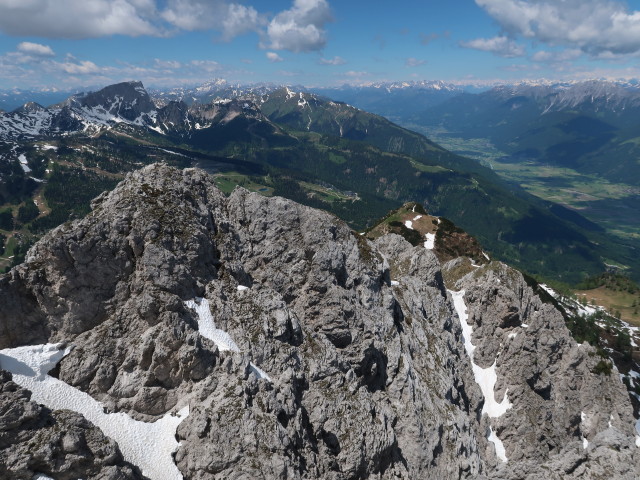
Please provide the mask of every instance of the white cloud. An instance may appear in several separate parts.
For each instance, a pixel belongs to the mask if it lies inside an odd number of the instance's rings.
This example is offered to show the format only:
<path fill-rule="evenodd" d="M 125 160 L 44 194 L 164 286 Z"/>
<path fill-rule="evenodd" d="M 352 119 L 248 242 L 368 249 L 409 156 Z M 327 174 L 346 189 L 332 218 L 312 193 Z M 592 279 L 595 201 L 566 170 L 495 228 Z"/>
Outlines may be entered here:
<path fill-rule="evenodd" d="M 51 57 L 56 55 L 50 46 L 29 42 L 21 42 L 17 47 L 18 52 L 28 55 L 39 57 Z"/>
<path fill-rule="evenodd" d="M 206 72 L 211 73 L 221 70 L 221 66 L 218 62 L 210 60 L 193 60 L 189 63 L 193 66 Z"/>
<path fill-rule="evenodd" d="M 81 75 L 96 74 L 101 72 L 101 68 L 94 63 L 90 61 L 80 61 L 78 62 L 63 62 L 65 63 L 54 62 L 54 64 L 60 67 L 65 73 L 76 75 L 80 74 Z"/>
<path fill-rule="evenodd" d="M 347 63 L 343 58 L 339 56 L 336 56 L 331 59 L 322 58 L 317 62 L 321 65 L 331 65 L 335 66 L 339 65 L 343 65 Z"/>
<path fill-rule="evenodd" d="M 242 5 L 234 4 L 230 4 L 227 10 L 227 14 L 222 23 L 223 37 L 228 40 L 234 37 L 256 29 L 265 23 L 265 21 L 253 7 L 246 7 Z"/>
<path fill-rule="evenodd" d="M 294 0 L 293 7 L 278 14 L 272 19 L 267 28 L 267 35 L 269 44 L 264 47 L 276 50 L 288 50 L 294 52 L 306 52 L 320 50 L 325 46 L 326 42 L 325 24 L 332 20 L 331 11 L 327 0 Z"/>
<path fill-rule="evenodd" d="M 158 68 L 171 70 L 174 69 L 178 69 L 182 67 L 182 66 L 181 62 L 173 60 L 165 60 L 157 59 L 157 57 L 154 61 L 154 65 Z"/>
<path fill-rule="evenodd" d="M 229 40 L 238 35 L 258 29 L 266 24 L 266 20 L 252 7 L 221 0 L 107 0 L 24 0 L 20 1 L 2 0 L 0 4 L 0 31 L 15 36 L 33 35 L 50 38 L 91 38 L 114 35 L 140 36 L 140 35 L 163 36 L 179 31 L 216 30 L 222 32 L 223 39 Z"/>
<path fill-rule="evenodd" d="M 460 45 L 464 47 L 489 52 L 507 58 L 519 57 L 525 55 L 525 50 L 523 46 L 519 45 L 514 41 L 505 36 L 498 36 L 496 37 L 486 39 L 482 38 L 476 39 L 466 42 L 461 42 Z"/>
<path fill-rule="evenodd" d="M 281 56 L 274 52 L 266 52 L 266 56 L 269 61 L 275 63 L 284 61 L 284 60 Z"/>
<path fill-rule="evenodd" d="M 256 29 L 266 22 L 254 8 L 234 3 L 229 3 L 223 0 L 168 0 L 166 7 L 160 13 L 161 18 L 180 29 L 189 31 L 214 29 L 221 30 L 225 40 L 229 40 L 234 37 Z"/>
<path fill-rule="evenodd" d="M 513 35 L 519 35 L 553 45 L 562 45 L 579 49 L 594 56 L 600 56 L 604 53 L 616 55 L 640 52 L 640 11 L 630 11 L 627 2 L 614 0 L 475 0 L 477 4 L 496 20 L 504 30 Z"/>
<path fill-rule="evenodd" d="M 415 67 L 426 64 L 426 60 L 417 59 L 412 57 L 406 59 L 405 64 L 406 66 L 411 67 Z"/>
<path fill-rule="evenodd" d="M 155 0 L 23 0 L 21 1 L 0 1 L 0 30 L 10 35 L 23 36 L 31 35 L 52 38 L 88 38 L 120 34 L 132 36 L 159 34 L 159 30 L 150 21 L 155 11 Z"/>
<path fill-rule="evenodd" d="M 325 24 L 333 20 L 328 0 L 294 0 L 290 8 L 275 14 L 261 14 L 252 6 L 243 4 L 242 0 L 236 3 L 226 0 L 0 0 L 0 32 L 16 36 L 32 35 L 47 38 L 94 38 L 113 35 L 140 36 L 168 36 L 184 31 L 211 30 L 220 32 L 222 40 L 229 41 L 239 35 L 249 32 L 257 32 L 263 41 L 259 45 L 264 49 L 306 52 L 321 50 L 326 44 Z"/>
<path fill-rule="evenodd" d="M 568 62 L 574 60 L 578 58 L 583 54 L 582 50 L 578 49 L 566 49 L 561 51 L 548 51 L 542 50 L 537 52 L 531 56 L 531 60 L 535 62 L 548 63 L 559 63 Z"/>

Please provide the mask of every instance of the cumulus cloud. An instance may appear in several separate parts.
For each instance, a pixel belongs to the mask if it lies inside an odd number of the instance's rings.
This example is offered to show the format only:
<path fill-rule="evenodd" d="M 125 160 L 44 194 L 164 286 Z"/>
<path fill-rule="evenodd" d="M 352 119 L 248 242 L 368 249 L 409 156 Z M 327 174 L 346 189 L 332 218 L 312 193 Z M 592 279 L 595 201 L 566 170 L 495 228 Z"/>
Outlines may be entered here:
<path fill-rule="evenodd" d="M 525 50 L 523 46 L 519 45 L 513 40 L 505 36 L 499 36 L 487 39 L 483 38 L 476 39 L 466 42 L 461 42 L 461 46 L 468 48 L 489 52 L 502 57 L 509 58 L 517 57 L 525 55 Z"/>
<path fill-rule="evenodd" d="M 426 64 L 426 60 L 417 59 L 412 57 L 406 59 L 405 64 L 406 66 L 411 67 L 415 67 Z"/>
<path fill-rule="evenodd" d="M 55 62 L 55 65 L 59 66 L 63 71 L 69 74 L 78 75 L 82 75 L 95 74 L 101 72 L 101 69 L 94 63 L 90 61 L 85 61 L 73 62 L 70 61 L 62 63 Z"/>
<path fill-rule="evenodd" d="M 20 36 L 29 35 L 52 38 L 91 38 L 114 35 L 140 36 L 142 35 L 165 36 L 178 31 L 217 30 L 221 32 L 223 39 L 227 40 L 244 33 L 255 30 L 266 24 L 266 20 L 252 7 L 221 0 L 99 0 L 10 0 L 0 2 L 0 30 L 7 34 Z"/>
<path fill-rule="evenodd" d="M 265 23 L 265 21 L 253 7 L 246 7 L 242 5 L 234 4 L 230 4 L 227 10 L 227 14 L 223 20 L 222 25 L 223 35 L 225 39 L 229 39 L 257 28 L 261 25 Z"/>
<path fill-rule="evenodd" d="M 11 35 L 24 36 L 31 35 L 52 38 L 86 38 L 120 34 L 134 36 L 159 34 L 158 29 L 150 21 L 155 11 L 155 0 L 22 0 L 0 2 L 0 30 Z"/>
<path fill-rule="evenodd" d="M 17 47 L 17 51 L 22 53 L 28 55 L 39 57 L 51 57 L 56 55 L 50 46 L 36 43 L 28 42 L 21 42 Z"/>
<path fill-rule="evenodd" d="M 269 22 L 267 29 L 268 44 L 264 47 L 276 50 L 288 50 L 294 52 L 308 52 L 322 49 L 326 43 L 326 33 L 323 27 L 333 19 L 327 0 L 294 0 L 293 6 L 289 9 L 279 13 Z"/>
<path fill-rule="evenodd" d="M 592 56 L 621 55 L 640 52 L 640 11 L 631 11 L 626 2 L 614 0 L 475 0 L 477 4 L 496 20 L 505 31 L 512 35 L 518 35 L 553 45 L 562 45 L 572 48 L 578 48 Z"/>
<path fill-rule="evenodd" d="M 275 63 L 284 61 L 284 60 L 281 56 L 274 52 L 266 52 L 266 56 L 269 61 Z"/>
<path fill-rule="evenodd" d="M 213 30 L 221 33 L 221 39 L 227 41 L 248 32 L 257 32 L 262 39 L 261 48 L 273 50 L 287 50 L 295 52 L 307 52 L 321 50 L 326 43 L 325 25 L 333 19 L 328 0 L 294 0 L 290 8 L 275 14 L 262 14 L 242 0 L 235 2 L 227 0 L 0 0 L 0 32 L 17 36 L 31 35 L 48 38 L 92 38 L 115 35 L 138 36 L 167 36 L 184 31 Z"/>
<path fill-rule="evenodd" d="M 331 65 L 335 66 L 339 65 L 343 65 L 347 63 L 343 58 L 339 56 L 336 56 L 331 59 L 322 58 L 317 62 L 321 65 Z"/>
<path fill-rule="evenodd" d="M 214 29 L 222 31 L 223 39 L 228 40 L 234 37 L 256 29 L 265 22 L 255 8 L 233 3 L 229 3 L 223 0 L 168 0 L 166 7 L 160 11 L 160 17 L 172 25 L 180 29 L 189 31 Z"/>

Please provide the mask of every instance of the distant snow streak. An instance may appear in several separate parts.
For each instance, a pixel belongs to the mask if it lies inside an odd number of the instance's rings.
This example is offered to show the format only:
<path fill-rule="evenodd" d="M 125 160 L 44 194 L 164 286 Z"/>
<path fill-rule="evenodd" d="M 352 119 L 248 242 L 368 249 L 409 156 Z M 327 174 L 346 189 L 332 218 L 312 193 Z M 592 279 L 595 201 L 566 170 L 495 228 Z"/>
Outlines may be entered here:
<path fill-rule="evenodd" d="M 449 291 L 453 298 L 454 306 L 460 320 L 465 349 L 470 359 L 475 380 L 480 387 L 485 399 L 482 411 L 482 415 L 486 413 L 490 418 L 497 418 L 501 416 L 509 409 L 513 406 L 507 397 L 508 389 L 507 389 L 501 402 L 497 402 L 495 398 L 494 389 L 497 378 L 496 366 L 497 358 L 493 363 L 491 367 L 486 368 L 482 368 L 475 364 L 473 359 L 475 348 L 471 340 L 473 331 L 472 326 L 467 323 L 468 316 L 467 309 L 464 299 L 465 290 L 457 292 Z M 507 462 L 504 447 L 495 433 L 491 430 L 488 439 L 495 444 L 496 453 L 503 462 Z"/>
<path fill-rule="evenodd" d="M 196 311 L 198 318 L 198 326 L 200 334 L 206 338 L 214 342 L 220 351 L 227 351 L 240 352 L 240 349 L 228 333 L 223 330 L 216 328 L 215 323 L 211 314 L 210 307 L 208 300 L 204 298 L 196 298 L 196 299 L 185 302 L 186 306 Z"/>

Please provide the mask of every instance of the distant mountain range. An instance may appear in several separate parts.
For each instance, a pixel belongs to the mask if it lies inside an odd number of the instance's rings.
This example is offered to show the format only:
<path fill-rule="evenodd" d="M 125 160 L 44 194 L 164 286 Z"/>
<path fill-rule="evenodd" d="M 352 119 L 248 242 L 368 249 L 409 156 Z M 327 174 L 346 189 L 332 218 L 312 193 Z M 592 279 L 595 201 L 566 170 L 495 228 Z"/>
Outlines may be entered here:
<path fill-rule="evenodd" d="M 577 213 L 552 203 L 543 201 L 500 179 L 494 172 L 471 159 L 455 155 L 421 135 L 401 127 L 384 118 L 312 92 L 273 86 L 232 87 L 218 81 L 198 89 L 203 98 L 214 100 L 184 102 L 186 92 L 148 93 L 140 82 L 125 82 L 91 93 L 76 94 L 48 109 L 32 102 L 0 117 L 0 167 L 4 185 L 0 185 L 0 194 L 16 203 L 42 188 L 46 197 L 52 188 L 45 165 L 80 165 L 93 168 L 98 177 L 120 174 L 160 158 L 183 166 L 197 164 L 220 174 L 235 172 L 224 181 L 255 185 L 255 189 L 289 198 L 334 212 L 358 228 L 366 227 L 389 210 L 409 200 L 424 203 L 432 214 L 447 216 L 474 235 L 494 254 L 530 272 L 575 281 L 606 269 L 605 264 L 614 262 L 640 272 L 633 246 L 610 239 L 599 227 Z M 417 91 L 449 96 L 447 102 L 467 96 L 442 83 L 365 87 L 390 94 Z M 54 217 L 62 219 L 74 209 L 70 205 Z M 37 229 L 48 225 L 41 213 Z"/>
<path fill-rule="evenodd" d="M 43 105 L 50 105 L 58 103 L 64 100 L 76 92 L 71 90 L 45 89 L 32 89 L 26 90 L 13 89 L 9 90 L 0 90 L 0 111 L 11 111 L 18 108 L 26 103 L 33 102 Z"/>

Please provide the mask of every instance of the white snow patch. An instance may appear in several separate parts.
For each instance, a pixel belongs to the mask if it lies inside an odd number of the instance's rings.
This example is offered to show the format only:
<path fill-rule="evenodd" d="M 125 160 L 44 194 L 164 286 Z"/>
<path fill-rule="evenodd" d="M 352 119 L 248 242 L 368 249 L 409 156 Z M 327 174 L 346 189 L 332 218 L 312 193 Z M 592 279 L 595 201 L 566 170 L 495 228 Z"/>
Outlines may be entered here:
<path fill-rule="evenodd" d="M 482 252 L 483 256 L 489 261 L 491 261 L 490 257 L 484 252 Z"/>
<path fill-rule="evenodd" d="M 460 319 L 462 330 L 465 348 L 470 358 L 476 383 L 478 383 L 485 398 L 482 413 L 486 413 L 491 418 L 496 418 L 502 416 L 512 405 L 508 398 L 508 388 L 505 392 L 503 399 L 498 403 L 495 398 L 494 389 L 497 378 L 496 366 L 497 358 L 489 368 L 483 368 L 475 364 L 473 360 L 473 354 L 476 347 L 471 342 L 473 327 L 467 323 L 468 317 L 467 308 L 464 302 L 464 290 L 457 292 L 451 292 L 454 302 L 454 307 Z"/>
<path fill-rule="evenodd" d="M 582 438 L 583 444 L 583 449 L 587 449 L 587 448 L 589 444 L 588 440 L 583 436 Z"/>
<path fill-rule="evenodd" d="M 183 157 L 187 158 L 191 158 L 186 155 L 180 153 L 165 149 L 161 148 L 158 148 L 158 150 L 174 155 Z"/>
<path fill-rule="evenodd" d="M 498 437 L 490 426 L 490 431 L 489 436 L 486 438 L 494 444 L 497 457 L 504 463 L 507 463 L 508 461 L 506 454 L 505 448 L 502 442 Z"/>
<path fill-rule="evenodd" d="M 426 233 L 425 236 L 426 240 L 424 243 L 424 247 L 429 250 L 430 250 L 434 249 L 435 243 L 435 238 L 436 238 L 435 234 L 431 233 Z"/>
<path fill-rule="evenodd" d="M 410 229 L 413 229 L 412 223 L 413 223 L 412 221 L 408 220 L 405 221 L 405 226 Z"/>
<path fill-rule="evenodd" d="M 422 215 L 418 215 L 412 220 L 415 221 L 416 221 L 420 219 L 421 217 L 422 219 Z"/>
<path fill-rule="evenodd" d="M 0 350 L 0 366 L 13 374 L 13 381 L 32 392 L 32 401 L 42 404 L 53 410 L 66 409 L 79 413 L 102 430 L 104 434 L 114 439 L 118 444 L 125 460 L 139 467 L 144 475 L 153 480 L 182 480 L 182 476 L 173 461 L 172 455 L 179 445 L 175 438 L 176 428 L 189 413 L 188 405 L 179 411 L 177 415 L 167 414 L 152 424 L 135 420 L 124 413 L 105 413 L 103 405 L 87 394 L 47 374 L 71 349 L 62 350 L 60 345 L 47 344 Z"/>
<path fill-rule="evenodd" d="M 36 474 L 32 479 L 33 480 L 54 480 L 53 478 L 48 476 L 44 474 L 38 473 L 40 474 Z"/>
<path fill-rule="evenodd" d="M 635 426 L 636 434 L 636 446 L 639 447 L 640 447 L 640 420 L 639 418 L 636 422 Z"/>
<path fill-rule="evenodd" d="M 522 323 L 521 326 L 523 328 L 528 328 L 529 326 L 528 324 Z"/>
<path fill-rule="evenodd" d="M 250 368 L 259 379 L 263 379 L 268 381 L 271 382 L 272 380 L 269 376 L 268 374 L 251 362 L 250 361 L 249 366 Z"/>
<path fill-rule="evenodd" d="M 237 345 L 228 333 L 223 330 L 216 328 L 215 323 L 211 314 L 209 303 L 207 299 L 203 298 L 196 298 L 196 299 L 185 302 L 186 306 L 195 310 L 198 315 L 198 323 L 199 333 L 203 336 L 213 341 L 220 351 L 226 351 L 241 352 Z"/>
<path fill-rule="evenodd" d="M 237 291 L 244 291 L 249 289 L 249 287 L 242 285 L 238 285 L 237 287 Z"/>
<path fill-rule="evenodd" d="M 228 333 L 220 329 L 216 328 L 210 309 L 208 300 L 204 298 L 196 298 L 196 299 L 185 302 L 186 306 L 195 310 L 198 315 L 198 325 L 200 334 L 205 337 L 213 341 L 218 347 L 219 351 L 227 351 L 240 352 L 240 349 Z M 249 366 L 259 379 L 263 379 L 271 382 L 272 380 L 268 374 L 251 362 L 249 362 Z M 241 285 L 236 288 L 240 291 L 249 288 Z"/>
<path fill-rule="evenodd" d="M 551 288 L 546 285 L 541 283 L 541 284 L 538 285 L 550 295 L 555 298 L 559 295 Z"/>
<path fill-rule="evenodd" d="M 27 159 L 25 155 L 24 154 L 20 154 L 18 158 L 20 165 L 25 173 L 29 173 L 32 171 L 31 170 L 28 166 Z"/>
<path fill-rule="evenodd" d="M 391 280 L 391 286 L 398 286 L 399 284 L 399 282 L 394 280 Z"/>
<path fill-rule="evenodd" d="M 47 144 L 44 144 L 40 146 L 41 151 L 42 150 L 52 150 L 57 151 L 59 147 L 51 145 Z"/>
<path fill-rule="evenodd" d="M 508 335 L 509 340 L 510 339 L 515 338 L 518 334 L 517 332 L 513 332 Z"/>

